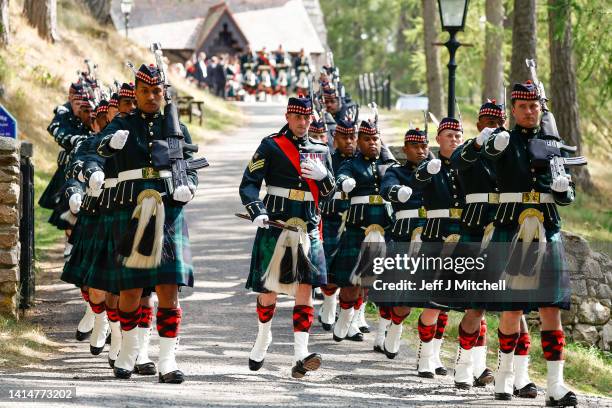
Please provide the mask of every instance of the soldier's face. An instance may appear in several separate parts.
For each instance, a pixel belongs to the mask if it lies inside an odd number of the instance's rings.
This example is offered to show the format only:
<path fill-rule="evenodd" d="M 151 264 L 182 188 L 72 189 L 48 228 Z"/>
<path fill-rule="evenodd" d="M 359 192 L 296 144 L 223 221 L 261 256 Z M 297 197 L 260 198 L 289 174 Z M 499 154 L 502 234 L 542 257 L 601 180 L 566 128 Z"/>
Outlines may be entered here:
<path fill-rule="evenodd" d="M 331 113 L 334 114 L 339 110 L 339 103 L 338 98 L 325 98 L 324 100 L 325 102 L 326 110 Z"/>
<path fill-rule="evenodd" d="M 309 132 L 308 134 L 310 138 L 321 141 L 322 142 L 327 143 L 328 141 L 327 133 L 326 132 L 318 133 L 313 132 Z"/>
<path fill-rule="evenodd" d="M 334 141 L 337 149 L 346 156 L 353 156 L 355 151 L 357 147 L 357 137 L 354 133 L 348 134 L 340 133 L 336 133 L 334 137 Z"/>
<path fill-rule="evenodd" d="M 112 121 L 114 118 L 118 113 L 118 108 L 117 108 L 113 106 L 109 106 L 108 110 L 107 115 L 109 121 Z"/>
<path fill-rule="evenodd" d="M 302 137 L 306 135 L 311 122 L 311 115 L 303 115 L 295 113 L 286 113 L 286 119 L 288 123 L 289 128 L 295 136 Z"/>
<path fill-rule="evenodd" d="M 136 100 L 132 98 L 128 98 L 124 97 L 119 100 L 119 107 L 118 111 L 121 113 L 129 113 L 135 109 L 136 107 Z"/>
<path fill-rule="evenodd" d="M 520 126 L 527 128 L 536 128 L 539 124 L 539 120 L 541 109 L 540 102 L 536 100 L 516 100 L 513 104 L 512 109 L 512 113 L 515 119 L 516 123 Z"/>
<path fill-rule="evenodd" d="M 360 151 L 366 156 L 370 158 L 374 158 L 379 156 L 381 148 L 381 140 L 379 135 L 372 135 L 360 134 L 358 137 L 358 146 Z"/>
<path fill-rule="evenodd" d="M 423 143 L 416 144 L 412 143 L 408 143 L 404 145 L 403 150 L 405 154 L 408 161 L 418 164 L 426 158 L 429 153 L 429 148 L 427 144 Z"/>
<path fill-rule="evenodd" d="M 445 157 L 449 158 L 452 153 L 463 141 L 463 136 L 462 132 L 450 129 L 445 129 L 437 135 L 436 140 L 440 147 L 440 153 Z"/>
<path fill-rule="evenodd" d="M 136 87 L 136 102 L 139 109 L 146 113 L 154 113 L 159 111 L 161 107 L 163 96 L 163 89 L 161 85 L 149 85 L 141 81 L 138 81 Z"/>
<path fill-rule="evenodd" d="M 93 123 L 94 115 L 93 117 L 94 112 L 90 105 L 84 104 L 85 105 L 81 105 L 79 112 L 79 117 L 82 122 L 87 126 L 92 126 L 92 121 Z"/>
<path fill-rule="evenodd" d="M 504 125 L 504 120 L 498 117 L 490 115 L 484 115 L 480 116 L 476 125 L 479 132 L 486 128 L 491 128 L 496 129 Z"/>
<path fill-rule="evenodd" d="M 104 129 L 108 124 L 109 122 L 106 114 L 104 113 L 102 113 L 96 116 L 96 122 L 100 131 Z"/>

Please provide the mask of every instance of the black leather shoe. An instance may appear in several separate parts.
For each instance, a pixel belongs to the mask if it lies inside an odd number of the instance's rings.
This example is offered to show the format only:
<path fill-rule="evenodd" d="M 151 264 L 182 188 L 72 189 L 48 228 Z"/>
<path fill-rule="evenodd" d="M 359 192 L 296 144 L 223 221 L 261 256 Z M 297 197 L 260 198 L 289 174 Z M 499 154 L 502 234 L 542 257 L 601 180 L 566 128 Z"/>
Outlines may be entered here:
<path fill-rule="evenodd" d="M 514 387 L 513 395 L 522 398 L 536 398 L 537 396 L 537 388 L 535 384 L 533 383 L 529 383 L 520 389 Z"/>
<path fill-rule="evenodd" d="M 326 331 L 331 331 L 333 327 L 333 324 L 330 324 L 322 322 L 322 320 L 320 316 L 318 316 L 318 320 L 321 324 L 323 329 Z"/>
<path fill-rule="evenodd" d="M 435 369 L 435 373 L 436 375 L 445 376 L 447 375 L 447 369 L 444 367 L 439 367 Z"/>
<path fill-rule="evenodd" d="M 115 360 L 113 360 L 109 358 L 108 357 L 108 362 L 110 367 L 113 368 L 114 368 Z"/>
<path fill-rule="evenodd" d="M 434 373 L 430 372 L 418 372 L 418 376 L 422 378 L 430 378 L 430 379 L 434 378 Z"/>
<path fill-rule="evenodd" d="M 463 382 L 455 382 L 455 388 L 463 390 L 470 390 L 471 388 L 471 384 Z"/>
<path fill-rule="evenodd" d="M 156 366 L 154 362 L 146 362 L 148 363 L 140 364 L 136 364 L 134 369 L 134 373 L 136 374 L 143 375 L 155 375 L 157 372 Z"/>
<path fill-rule="evenodd" d="M 180 384 L 185 381 L 184 380 L 184 375 L 180 370 L 176 370 L 163 375 L 159 372 L 159 382 L 162 383 L 176 384 Z"/>
<path fill-rule="evenodd" d="M 561 407 L 573 406 L 577 406 L 577 399 L 576 395 L 572 392 L 571 391 L 566 394 L 561 399 L 557 400 L 556 400 L 551 397 L 550 396 L 548 400 L 546 400 L 546 406 Z"/>
<path fill-rule="evenodd" d="M 80 332 L 78 329 L 76 332 L 75 337 L 77 341 L 84 341 L 90 338 L 93 329 L 87 332 Z"/>
<path fill-rule="evenodd" d="M 385 354 L 385 350 L 383 349 L 384 348 L 378 345 L 374 345 L 373 348 L 374 351 L 380 353 Z"/>
<path fill-rule="evenodd" d="M 333 333 L 333 337 L 334 341 L 339 342 L 343 341 L 344 339 L 345 338 L 341 338 L 336 335 L 334 334 L 336 333 Z"/>
<path fill-rule="evenodd" d="M 361 326 L 363 327 L 359 327 L 360 332 L 366 334 L 364 333 L 369 333 L 371 332 L 369 327 L 365 326 Z"/>
<path fill-rule="evenodd" d="M 103 351 L 104 347 L 104 345 L 101 347 L 95 347 L 90 345 L 90 351 L 92 355 L 98 355 Z"/>
<path fill-rule="evenodd" d="M 111 337 L 110 330 L 106 338 L 105 344 L 106 344 L 110 345 L 111 343 Z"/>
<path fill-rule="evenodd" d="M 256 360 L 249 359 L 249 369 L 252 371 L 258 371 L 263 365 L 265 359 L 259 362 L 255 361 Z"/>
<path fill-rule="evenodd" d="M 490 369 L 486 368 L 478 378 L 474 377 L 474 381 L 473 386 L 476 387 L 484 387 L 488 384 L 492 383 L 494 381 L 494 377 L 493 373 Z"/>
<path fill-rule="evenodd" d="M 308 356 L 302 360 L 296 362 L 296 365 L 292 369 L 292 378 L 303 378 L 305 374 L 309 371 L 314 371 L 318 369 L 322 363 L 322 359 L 321 354 L 313 353 Z"/>
<path fill-rule="evenodd" d="M 397 356 L 398 352 L 394 353 L 389 352 L 385 347 L 383 351 L 384 353 L 388 359 L 393 359 Z"/>
<path fill-rule="evenodd" d="M 495 396 L 495 400 L 510 400 L 512 399 L 512 395 L 508 393 L 495 393 L 494 396 Z"/>
<path fill-rule="evenodd" d="M 348 340 L 357 342 L 361 342 L 364 340 L 363 333 L 359 332 L 357 334 L 356 332 L 353 336 L 349 336 L 347 335 L 345 339 Z"/>
<path fill-rule="evenodd" d="M 123 379 L 128 379 L 131 377 L 132 373 L 132 371 L 116 367 L 113 367 L 113 371 L 116 378 Z"/>

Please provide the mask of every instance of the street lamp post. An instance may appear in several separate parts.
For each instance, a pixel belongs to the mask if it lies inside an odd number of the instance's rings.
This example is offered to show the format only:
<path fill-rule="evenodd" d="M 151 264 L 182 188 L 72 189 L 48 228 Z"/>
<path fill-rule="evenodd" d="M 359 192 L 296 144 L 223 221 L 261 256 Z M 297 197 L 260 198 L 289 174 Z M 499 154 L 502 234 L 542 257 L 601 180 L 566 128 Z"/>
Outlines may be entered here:
<path fill-rule="evenodd" d="M 448 68 L 449 74 L 448 85 L 448 117 L 455 118 L 455 73 L 457 66 L 455 59 L 456 50 L 462 45 L 456 38 L 456 34 L 464 29 L 467 12 L 468 0 L 438 0 L 442 29 L 448 32 L 450 36 L 449 40 L 444 44 L 449 52 L 449 59 Z"/>
<path fill-rule="evenodd" d="M 129 18 L 132 8 L 133 4 L 133 0 L 121 0 L 120 7 L 121 5 L 121 12 L 122 12 L 124 16 L 125 28 L 125 35 L 126 39 L 128 38 L 128 34 Z"/>

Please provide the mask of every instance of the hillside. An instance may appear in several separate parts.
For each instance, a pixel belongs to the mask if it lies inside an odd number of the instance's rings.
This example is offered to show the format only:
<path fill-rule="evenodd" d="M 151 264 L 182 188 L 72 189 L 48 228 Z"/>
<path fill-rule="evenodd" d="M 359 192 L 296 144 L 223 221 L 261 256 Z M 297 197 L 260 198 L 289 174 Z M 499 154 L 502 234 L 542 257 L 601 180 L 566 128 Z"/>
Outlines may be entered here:
<path fill-rule="evenodd" d="M 110 26 L 101 26 L 74 0 L 58 0 L 58 30 L 61 41 L 51 44 L 39 38 L 35 30 L 29 26 L 21 14 L 22 1 L 10 2 L 12 40 L 11 47 L 0 51 L 0 82 L 4 88 L 4 95 L 0 98 L 0 102 L 12 112 L 19 122 L 20 139 L 31 141 L 35 147 L 34 163 L 38 174 L 43 177 L 55 169 L 58 147 L 46 129 L 52 117 L 52 111 L 55 106 L 66 101 L 69 84 L 77 79 L 77 70 L 85 70 L 83 59 L 88 58 L 98 65 L 98 76 L 104 83 L 109 84 L 116 79 L 121 82 L 133 80 L 133 73 L 124 65 L 127 59 L 136 65 L 154 62 L 150 52 L 128 41 Z M 233 106 L 192 87 L 181 79 L 171 77 L 171 81 L 182 94 L 189 94 L 200 100 L 204 100 L 205 116 L 203 127 L 189 125 L 190 130 L 196 141 L 202 142 L 211 136 L 211 130 L 220 130 L 237 121 L 239 114 Z"/>

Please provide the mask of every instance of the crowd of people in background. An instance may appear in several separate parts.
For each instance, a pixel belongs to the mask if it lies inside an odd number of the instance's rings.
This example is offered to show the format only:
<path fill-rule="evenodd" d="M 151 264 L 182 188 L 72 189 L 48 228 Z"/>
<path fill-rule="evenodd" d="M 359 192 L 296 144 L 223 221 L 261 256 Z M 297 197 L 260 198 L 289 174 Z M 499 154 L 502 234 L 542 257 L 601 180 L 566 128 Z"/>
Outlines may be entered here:
<path fill-rule="evenodd" d="M 213 94 L 224 99 L 244 101 L 263 101 L 270 100 L 275 96 L 282 98 L 291 92 L 308 94 L 310 75 L 313 70 L 311 63 L 304 49 L 293 56 L 280 45 L 275 51 L 269 52 L 264 48 L 256 52 L 249 48 L 242 54 L 221 54 L 209 56 L 203 51 L 195 54 L 183 64 L 173 64 L 172 68 L 177 74 L 186 78 L 195 85 L 203 89 L 207 89 Z"/>

